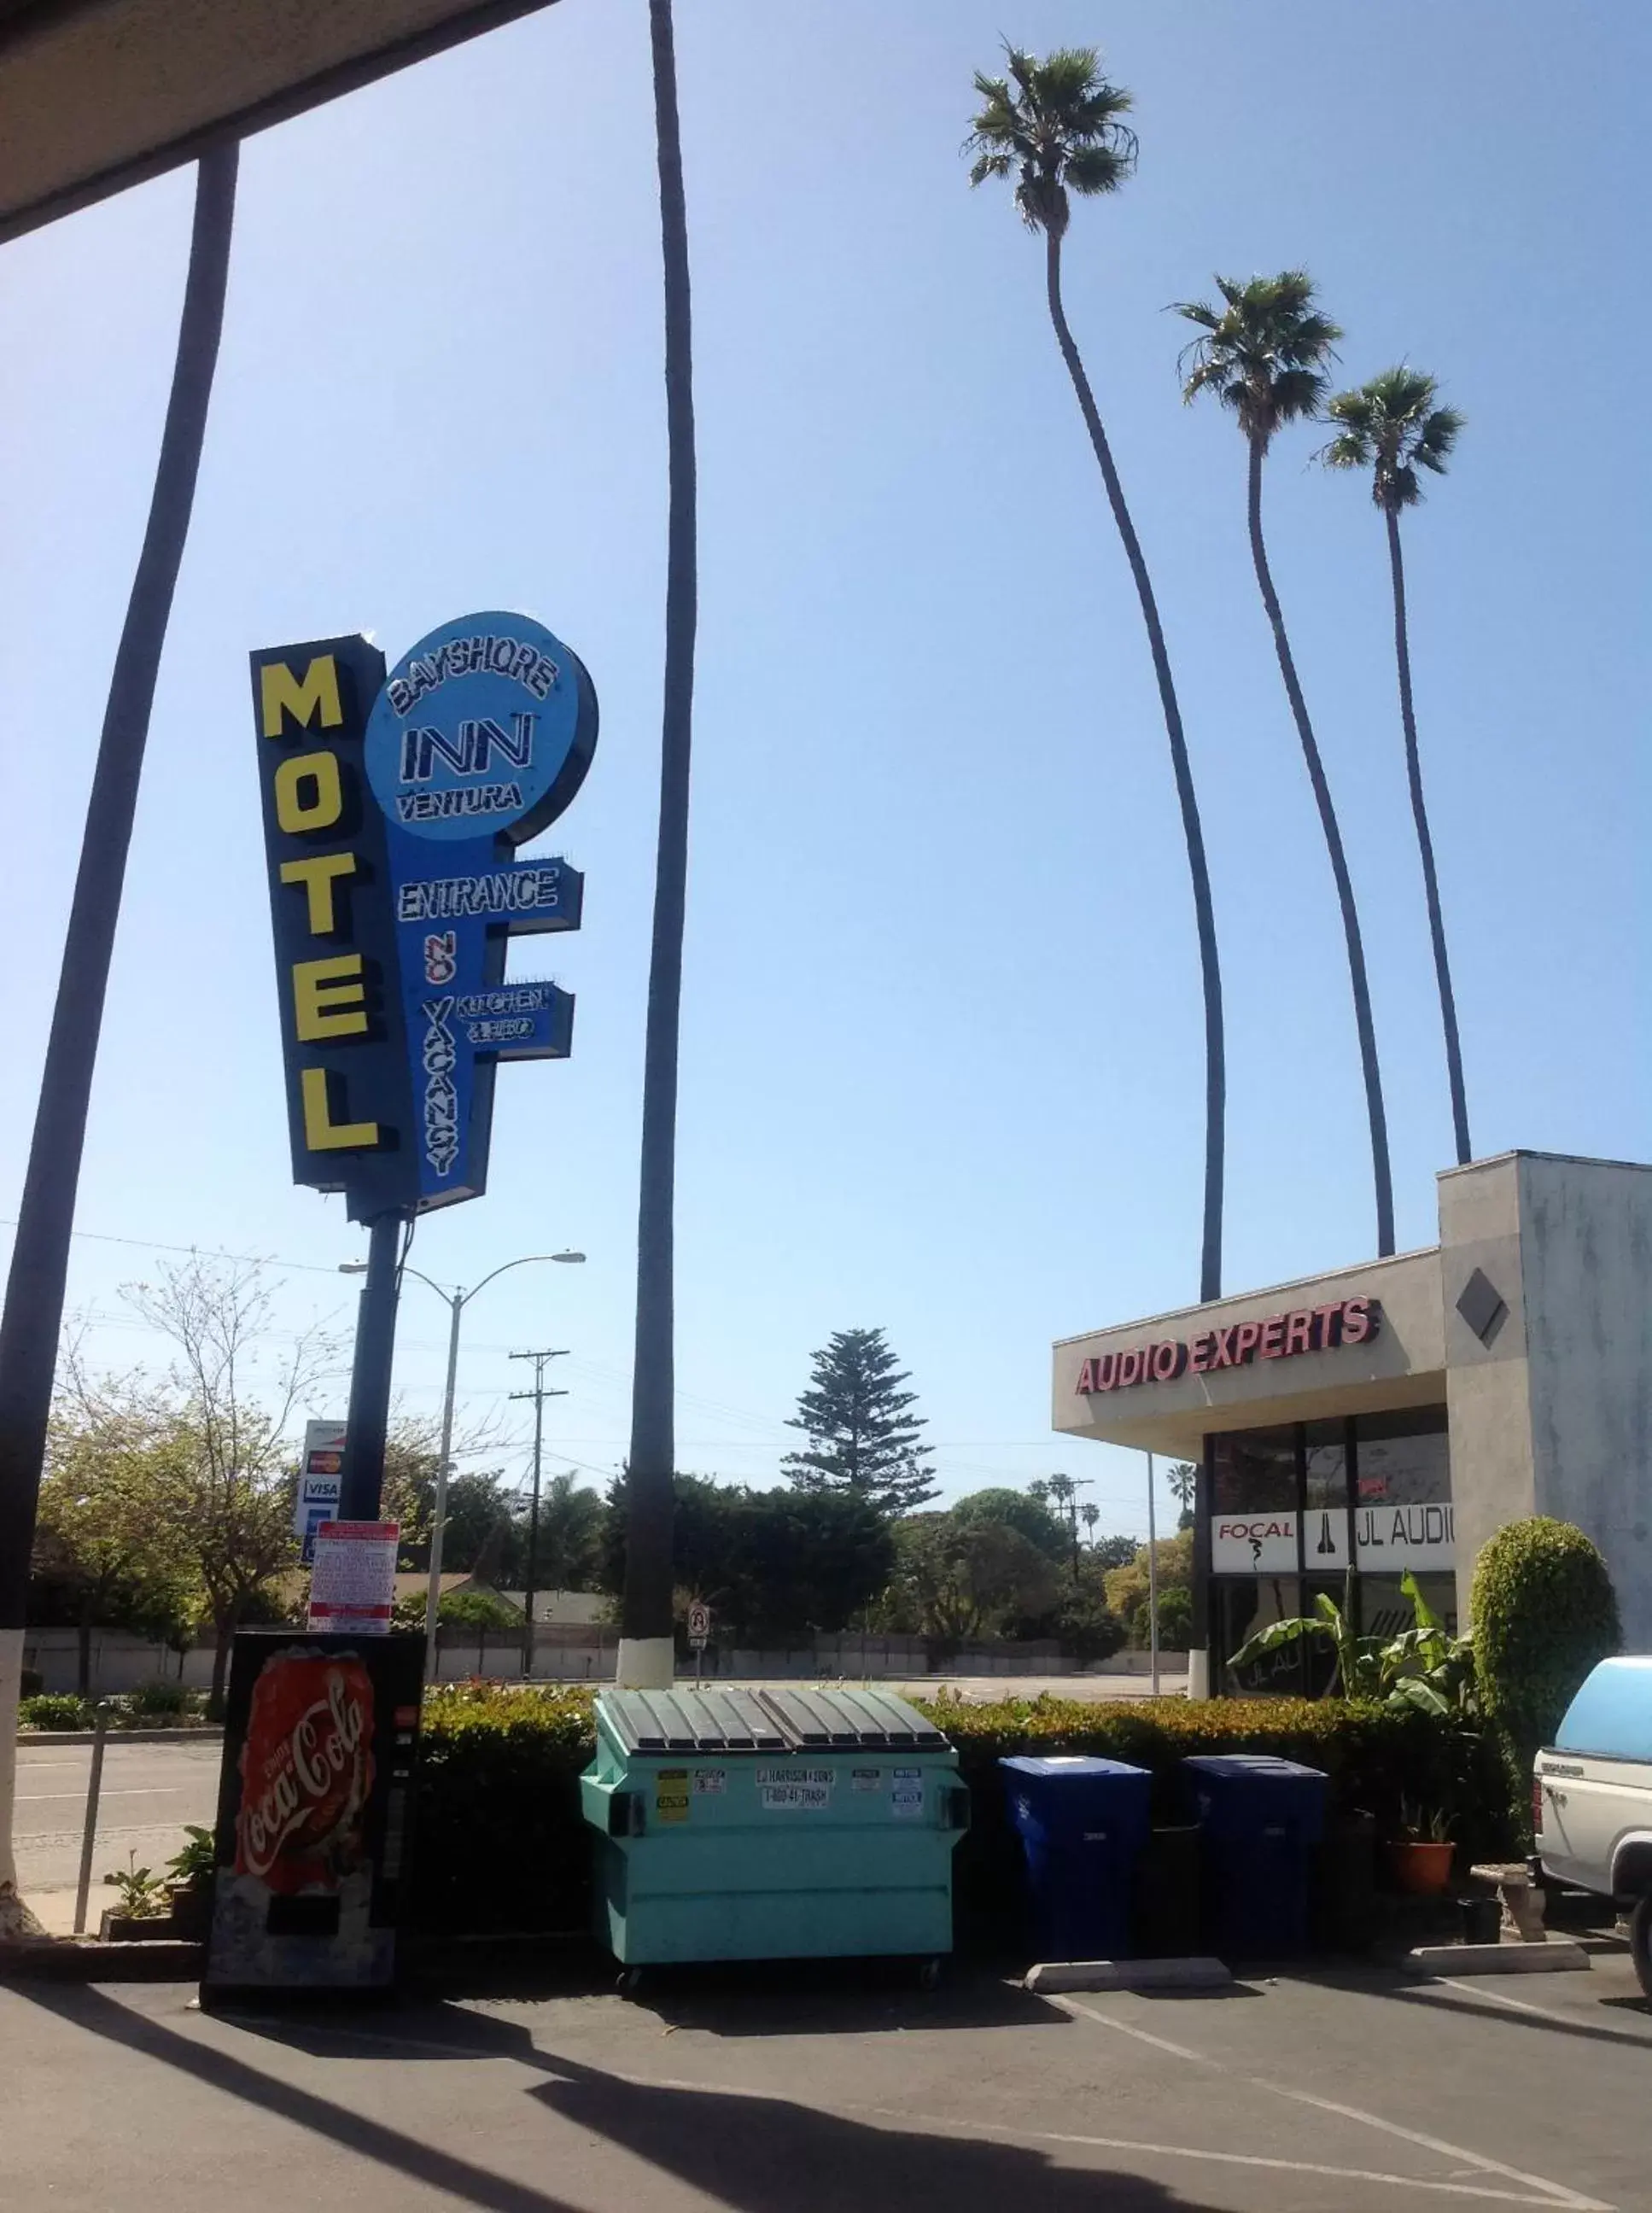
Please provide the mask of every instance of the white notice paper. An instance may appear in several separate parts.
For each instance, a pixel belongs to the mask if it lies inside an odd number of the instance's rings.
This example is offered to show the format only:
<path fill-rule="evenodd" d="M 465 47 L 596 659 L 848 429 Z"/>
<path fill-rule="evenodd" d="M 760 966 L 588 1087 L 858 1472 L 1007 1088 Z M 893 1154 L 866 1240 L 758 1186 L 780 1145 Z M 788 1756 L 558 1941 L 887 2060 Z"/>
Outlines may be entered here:
<path fill-rule="evenodd" d="M 308 1624 L 312 1630 L 348 1634 L 386 1634 L 390 1631 L 399 1537 L 397 1522 L 323 1522 L 317 1530 Z"/>

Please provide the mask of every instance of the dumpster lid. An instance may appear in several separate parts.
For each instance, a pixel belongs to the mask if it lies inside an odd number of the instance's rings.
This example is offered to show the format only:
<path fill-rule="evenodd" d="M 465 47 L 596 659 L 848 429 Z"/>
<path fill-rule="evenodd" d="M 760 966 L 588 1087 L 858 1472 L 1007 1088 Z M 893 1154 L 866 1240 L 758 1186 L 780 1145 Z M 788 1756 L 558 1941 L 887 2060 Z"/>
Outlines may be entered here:
<path fill-rule="evenodd" d="M 1022 1775 L 1039 1778 L 1066 1776 L 1149 1777 L 1151 1771 L 1129 1763 L 1099 1756 L 1058 1755 L 1001 1757 L 998 1766 Z"/>
<path fill-rule="evenodd" d="M 829 1747 L 893 1747 L 941 1749 L 948 1746 L 944 1734 L 912 1706 L 890 1693 L 868 1688 L 812 1686 L 767 1688 L 759 1694 L 793 1748 Z"/>
<path fill-rule="evenodd" d="M 1323 1783 L 1326 1778 L 1324 1771 L 1276 1756 L 1262 1754 L 1193 1755 L 1185 1757 L 1181 1764 L 1205 1776 L 1222 1779 L 1237 1779 L 1249 1777 L 1289 1779 L 1310 1778 Z"/>
<path fill-rule="evenodd" d="M 671 1752 L 755 1753 L 784 1751 L 787 1739 L 754 1692 L 736 1689 L 708 1689 L 684 1686 L 670 1691 L 604 1690 L 598 1694 L 598 1708 L 627 1752 L 645 1753 Z"/>

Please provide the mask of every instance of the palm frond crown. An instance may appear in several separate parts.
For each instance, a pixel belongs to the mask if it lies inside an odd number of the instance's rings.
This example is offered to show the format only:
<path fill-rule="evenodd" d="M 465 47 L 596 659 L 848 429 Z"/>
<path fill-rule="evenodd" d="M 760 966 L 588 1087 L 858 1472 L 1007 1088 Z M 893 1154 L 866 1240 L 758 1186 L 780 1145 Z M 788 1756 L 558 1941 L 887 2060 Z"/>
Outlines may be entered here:
<path fill-rule="evenodd" d="M 1176 310 L 1199 332 L 1178 357 L 1186 402 L 1210 391 L 1235 415 L 1246 436 L 1266 447 L 1279 427 L 1294 420 L 1312 418 L 1320 413 L 1330 382 L 1326 367 L 1343 331 L 1317 308 L 1313 280 L 1301 270 L 1245 281 L 1216 276 L 1222 305 L 1204 302 L 1176 302 Z"/>
<path fill-rule="evenodd" d="M 991 178 L 1015 178 L 1014 201 L 1027 226 L 1061 236 L 1070 218 L 1070 192 L 1089 197 L 1117 190 L 1134 168 L 1138 147 L 1135 134 L 1123 120 L 1132 107 L 1131 94 L 1104 77 L 1099 52 L 1093 48 L 1063 48 L 1042 58 L 1006 44 L 1006 76 L 975 73 L 974 88 L 982 102 L 963 149 L 971 156 L 970 183 L 976 186 Z"/>
<path fill-rule="evenodd" d="M 1438 387 L 1433 377 L 1402 363 L 1381 373 L 1360 387 L 1336 395 L 1325 412 L 1338 430 L 1320 456 L 1329 467 L 1371 470 L 1373 501 L 1386 512 L 1397 513 L 1423 498 L 1418 469 L 1442 475 L 1466 418 L 1454 408 L 1437 405 Z"/>

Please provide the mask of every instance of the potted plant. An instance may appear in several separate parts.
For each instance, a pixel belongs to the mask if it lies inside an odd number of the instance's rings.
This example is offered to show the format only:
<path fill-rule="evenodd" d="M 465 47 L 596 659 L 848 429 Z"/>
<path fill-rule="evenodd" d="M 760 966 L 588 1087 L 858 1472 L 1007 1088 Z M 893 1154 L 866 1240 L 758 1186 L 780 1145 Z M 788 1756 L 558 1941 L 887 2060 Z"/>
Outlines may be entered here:
<path fill-rule="evenodd" d="M 178 1936 L 192 1941 L 204 1941 L 210 1929 L 216 1869 L 216 1840 L 212 1829 L 197 1825 L 186 1825 L 187 1844 L 167 1862 L 172 1919 Z"/>
<path fill-rule="evenodd" d="M 1446 1812 L 1402 1801 L 1399 1834 L 1386 1845 L 1388 1867 L 1397 1888 L 1408 1894 L 1429 1897 L 1442 1895 L 1449 1887 L 1454 1849 L 1451 1835 L 1453 1821 Z"/>
<path fill-rule="evenodd" d="M 118 1893 L 119 1905 L 105 1910 L 101 1917 L 99 1936 L 104 1942 L 145 1941 L 172 1935 L 166 1883 L 147 1867 L 137 1867 L 134 1850 L 129 1856 L 128 1870 L 107 1872 L 101 1881 Z"/>

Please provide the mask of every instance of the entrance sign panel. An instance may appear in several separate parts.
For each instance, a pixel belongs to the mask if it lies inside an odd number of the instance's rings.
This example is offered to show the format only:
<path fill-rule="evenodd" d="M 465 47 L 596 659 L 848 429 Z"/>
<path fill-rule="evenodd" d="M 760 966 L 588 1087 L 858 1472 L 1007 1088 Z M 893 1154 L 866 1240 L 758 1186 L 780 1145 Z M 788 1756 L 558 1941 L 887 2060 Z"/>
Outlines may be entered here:
<path fill-rule="evenodd" d="M 485 1186 L 496 1059 L 566 1057 L 571 1047 L 573 998 L 549 982 L 504 983 L 506 938 L 580 927 L 583 878 L 560 859 L 516 862 L 515 850 L 554 821 L 580 789 L 597 740 L 596 697 L 579 659 L 544 626 L 527 617 L 492 610 L 449 622 L 424 638 L 393 668 L 369 717 L 365 747 L 368 775 L 386 823 L 401 991 L 414 1106 L 413 1147 L 421 1210 L 478 1195 Z"/>

